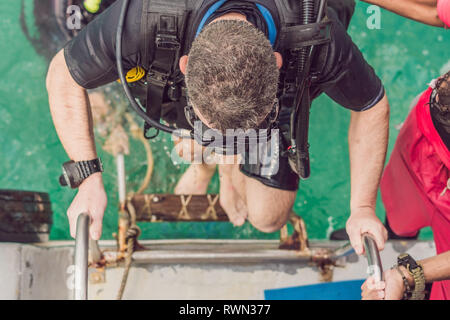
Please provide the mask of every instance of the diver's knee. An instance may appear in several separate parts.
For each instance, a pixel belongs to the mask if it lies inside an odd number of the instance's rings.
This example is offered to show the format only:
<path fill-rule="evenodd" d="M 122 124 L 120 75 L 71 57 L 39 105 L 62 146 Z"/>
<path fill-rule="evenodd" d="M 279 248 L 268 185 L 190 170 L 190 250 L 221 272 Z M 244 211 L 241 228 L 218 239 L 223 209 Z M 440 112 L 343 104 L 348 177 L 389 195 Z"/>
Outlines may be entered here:
<path fill-rule="evenodd" d="M 255 211 L 255 207 L 249 210 L 248 219 L 253 226 L 260 231 L 267 233 L 275 232 L 279 230 L 287 223 L 289 216 L 291 210 L 280 209 L 276 210 L 259 209 L 258 211 Z"/>

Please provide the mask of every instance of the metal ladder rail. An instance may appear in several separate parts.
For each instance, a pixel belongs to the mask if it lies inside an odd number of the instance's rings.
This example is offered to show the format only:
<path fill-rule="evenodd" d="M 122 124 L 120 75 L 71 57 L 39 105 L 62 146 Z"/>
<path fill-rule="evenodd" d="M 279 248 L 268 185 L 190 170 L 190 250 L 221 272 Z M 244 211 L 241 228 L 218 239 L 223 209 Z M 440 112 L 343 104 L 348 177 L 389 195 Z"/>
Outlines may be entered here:
<path fill-rule="evenodd" d="M 88 288 L 88 263 L 89 241 L 89 229 L 90 219 L 89 214 L 83 213 L 78 216 L 76 230 L 75 248 L 74 257 L 74 262 L 75 266 L 74 273 L 74 300 L 87 300 Z"/>
<path fill-rule="evenodd" d="M 382 263 L 377 245 L 374 239 L 370 235 L 366 233 L 362 237 L 365 250 L 366 256 L 368 263 L 368 274 L 374 278 L 377 283 L 383 280 L 383 268 Z"/>
<path fill-rule="evenodd" d="M 365 255 L 368 263 L 368 267 L 367 271 L 368 275 L 374 277 L 375 281 L 378 282 L 383 280 L 383 270 L 382 263 L 377 245 L 375 241 L 372 236 L 367 233 L 362 235 L 362 240 L 365 250 Z M 355 254 L 355 251 L 349 242 L 343 246 L 335 250 L 333 254 L 332 260 L 335 262 L 352 254 Z"/>

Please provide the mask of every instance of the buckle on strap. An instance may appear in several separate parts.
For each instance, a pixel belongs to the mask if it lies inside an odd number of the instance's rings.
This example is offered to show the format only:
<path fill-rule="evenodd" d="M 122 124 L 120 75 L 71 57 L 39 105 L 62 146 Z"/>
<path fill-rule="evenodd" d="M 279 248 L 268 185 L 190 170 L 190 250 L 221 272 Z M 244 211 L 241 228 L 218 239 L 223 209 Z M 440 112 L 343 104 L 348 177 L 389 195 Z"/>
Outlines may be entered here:
<path fill-rule="evenodd" d="M 327 19 L 323 19 L 320 23 L 315 23 L 304 25 L 298 25 L 284 28 L 282 33 L 280 37 L 281 46 L 287 49 L 293 50 L 298 49 L 309 46 L 315 45 L 319 45 L 327 43 L 331 41 L 331 29 L 332 21 Z"/>
<path fill-rule="evenodd" d="M 157 49 L 170 50 L 177 50 L 181 48 L 181 44 L 177 36 L 178 26 L 178 17 L 175 15 L 160 15 L 158 24 L 156 37 L 155 40 Z"/>
<path fill-rule="evenodd" d="M 179 50 L 182 44 L 178 41 L 177 36 L 169 34 L 158 33 L 156 36 L 156 46 L 158 49 L 173 50 Z"/>
<path fill-rule="evenodd" d="M 164 88 L 167 84 L 169 80 L 169 74 L 162 72 L 159 71 L 152 67 L 148 73 L 148 75 L 147 80 L 150 85 L 153 85 Z"/>

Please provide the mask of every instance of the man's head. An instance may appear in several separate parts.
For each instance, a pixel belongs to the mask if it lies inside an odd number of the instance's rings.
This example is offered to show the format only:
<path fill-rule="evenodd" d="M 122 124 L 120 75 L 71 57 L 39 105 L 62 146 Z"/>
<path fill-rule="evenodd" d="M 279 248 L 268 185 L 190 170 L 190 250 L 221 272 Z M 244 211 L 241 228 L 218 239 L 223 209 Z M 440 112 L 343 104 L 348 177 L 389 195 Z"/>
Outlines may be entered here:
<path fill-rule="evenodd" d="M 450 71 L 443 76 L 438 80 L 437 94 L 438 98 L 437 98 L 440 105 L 446 108 L 447 110 L 450 109 Z"/>
<path fill-rule="evenodd" d="M 183 57 L 180 61 L 180 69 L 186 76 L 186 84 L 190 100 L 198 116 L 210 127 L 225 132 L 226 129 L 256 129 L 271 111 L 277 96 L 279 76 L 279 69 L 282 63 L 281 55 L 273 52 L 271 44 L 265 35 L 247 21 L 237 20 L 220 20 L 207 25 L 193 43 L 188 57 Z"/>

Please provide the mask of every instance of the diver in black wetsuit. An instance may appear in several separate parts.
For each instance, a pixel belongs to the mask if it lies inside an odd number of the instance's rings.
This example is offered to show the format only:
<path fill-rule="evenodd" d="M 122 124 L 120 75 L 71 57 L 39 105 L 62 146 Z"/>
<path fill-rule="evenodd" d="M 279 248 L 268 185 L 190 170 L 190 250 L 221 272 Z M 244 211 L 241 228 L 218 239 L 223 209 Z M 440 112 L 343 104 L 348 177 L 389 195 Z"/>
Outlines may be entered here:
<path fill-rule="evenodd" d="M 293 84 L 289 70 L 295 69 L 295 63 L 291 63 L 288 42 L 299 34 L 286 34 L 287 28 L 298 23 L 300 1 L 286 0 L 247 0 L 162 1 L 134 0 L 130 2 L 122 38 L 124 45 L 119 56 L 116 52 L 116 35 L 123 0 L 118 0 L 58 53 L 51 63 L 47 80 L 51 110 L 59 136 L 70 158 L 76 162 L 97 162 L 97 155 L 89 121 L 89 109 L 83 96 L 85 89 L 96 88 L 119 78 L 116 55 L 127 71 L 140 66 L 150 75 L 143 82 L 149 82 L 147 94 L 155 110 L 160 106 L 163 119 L 176 125 L 178 117 L 171 117 L 167 110 L 186 111 L 184 103 L 189 97 L 192 109 L 186 112 L 185 122 L 193 113 L 208 127 L 222 130 L 214 121 L 221 125 L 228 122 L 257 126 L 273 120 L 279 110 L 275 101 L 283 104 L 290 87 L 281 84 Z M 376 238 L 379 248 L 383 248 L 387 232 L 375 214 L 376 195 L 387 149 L 389 108 L 383 85 L 346 32 L 354 4 L 352 0 L 340 1 L 330 0 L 326 14 L 330 41 L 322 45 L 312 60 L 310 95 L 312 99 L 324 93 L 351 111 L 349 138 L 351 166 L 351 216 L 347 224 L 355 250 L 362 254 L 361 234 L 368 231 Z M 221 203 L 233 224 L 240 225 L 249 220 L 257 229 L 271 233 L 283 226 L 288 218 L 296 196 L 299 179 L 285 156 L 291 150 L 288 146 L 280 151 L 280 171 L 263 174 L 246 165 L 220 165 L 221 181 Z M 76 218 L 80 212 L 89 212 L 93 220 L 91 235 L 95 240 L 101 236 L 101 226 L 106 200 L 101 173 L 92 171 L 96 172 L 81 181 L 77 195 L 68 211 L 72 234 Z M 187 188 L 179 188 L 185 193 L 206 192 L 205 185 L 199 186 L 197 182 L 209 177 L 198 165 L 199 170 L 181 183 Z M 281 81 L 278 93 L 276 80 L 272 81 L 279 71 Z M 240 128 L 231 123 L 231 129 Z M 345 7 L 335 4 L 345 2 Z M 64 108 L 69 102 L 71 109 Z"/>

